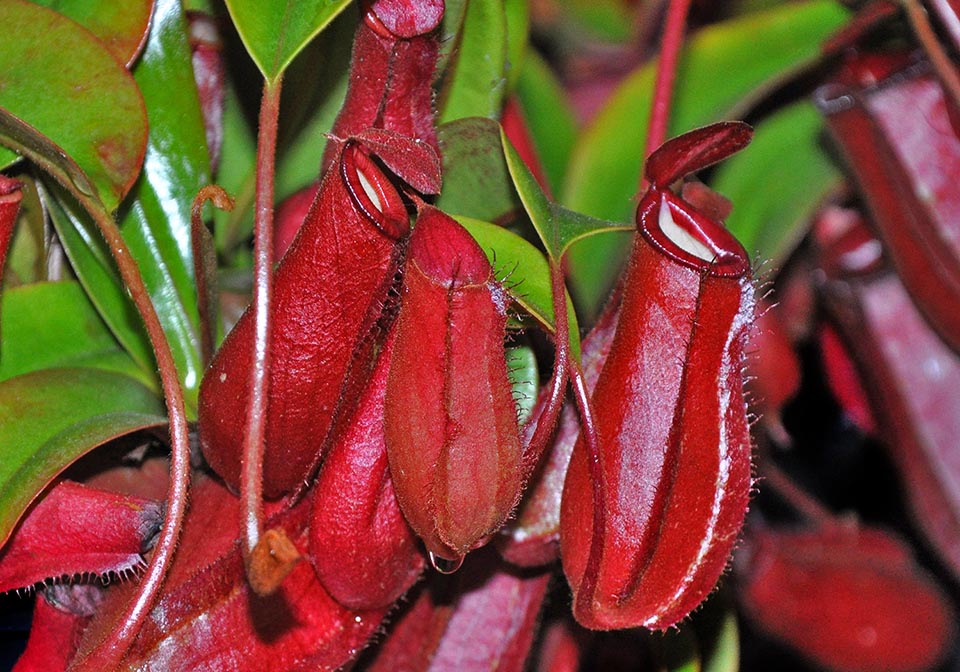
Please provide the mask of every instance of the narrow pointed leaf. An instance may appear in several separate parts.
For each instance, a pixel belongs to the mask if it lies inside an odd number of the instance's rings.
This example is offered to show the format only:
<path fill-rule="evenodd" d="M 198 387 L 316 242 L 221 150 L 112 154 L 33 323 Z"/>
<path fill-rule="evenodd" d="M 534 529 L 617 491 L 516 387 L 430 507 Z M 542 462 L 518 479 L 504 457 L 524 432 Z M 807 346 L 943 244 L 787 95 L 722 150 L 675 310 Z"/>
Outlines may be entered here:
<path fill-rule="evenodd" d="M 4 458 L 0 465 L 0 543 L 6 540 L 24 511 L 36 495 L 59 473 L 77 458 L 104 442 L 140 429 L 165 425 L 163 403 L 154 393 L 127 376 L 105 371 L 63 368 L 33 372 L 0 383 L 0 445 L 4 446 Z"/>
<path fill-rule="evenodd" d="M 246 48 L 266 79 L 275 81 L 304 46 L 349 4 L 348 0 L 228 0 L 226 4 Z"/>
<path fill-rule="evenodd" d="M 46 161 L 63 166 L 66 156 L 72 158 L 89 182 L 74 170 L 66 171 L 81 190 L 98 196 L 108 210 L 113 210 L 133 185 L 144 159 L 147 125 L 141 94 L 131 76 L 103 45 L 84 28 L 55 12 L 22 0 L 0 3 L 0 25 L 4 26 L 6 36 L 0 46 L 0 141 L 18 151 L 36 152 Z M 47 43 L 59 45 L 57 49 L 36 49 L 39 35 Z M 5 150 L 0 157 L 0 165 L 8 165 L 15 157 Z"/>
<path fill-rule="evenodd" d="M 150 0 L 128 0 L 124 2 L 115 2 L 111 0 L 33 0 L 38 4 L 56 11 L 84 26 L 99 39 L 116 59 L 129 67 L 139 54 L 145 42 L 154 2 Z"/>
<path fill-rule="evenodd" d="M 567 209 L 550 201 L 543 192 L 536 180 L 504 133 L 500 132 L 507 165 L 515 187 L 531 221 L 545 246 L 550 257 L 559 261 L 571 245 L 579 240 L 599 233 L 613 231 L 630 231 L 635 227 L 630 224 L 623 224 L 602 220 Z"/>

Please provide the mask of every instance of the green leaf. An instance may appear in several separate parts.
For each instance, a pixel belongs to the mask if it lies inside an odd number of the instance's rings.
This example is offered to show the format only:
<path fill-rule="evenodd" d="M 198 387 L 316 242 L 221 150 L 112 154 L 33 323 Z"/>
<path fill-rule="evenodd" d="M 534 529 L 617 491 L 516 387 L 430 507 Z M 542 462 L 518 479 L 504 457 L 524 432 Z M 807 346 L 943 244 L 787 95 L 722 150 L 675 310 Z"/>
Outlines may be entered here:
<path fill-rule="evenodd" d="M 62 470 L 88 451 L 112 439 L 145 428 L 162 426 L 166 423 L 164 405 L 155 394 L 127 376 L 106 371 L 63 368 L 33 372 L 0 383 L 0 443 L 3 447 L 3 458 L 0 462 L 0 544 L 4 543 L 31 502 Z"/>
<path fill-rule="evenodd" d="M 59 367 L 86 367 L 110 370 L 136 378 L 140 382 L 157 390 L 155 378 L 135 363 L 127 353 L 122 350 L 79 284 L 71 281 L 37 283 L 8 289 L 3 293 L 0 323 L 4 324 L 3 338 L 0 342 L 0 381 L 33 371 Z M 43 310 L 37 310 L 37 306 L 43 306 Z"/>
<path fill-rule="evenodd" d="M 443 163 L 443 188 L 436 205 L 446 212 L 488 221 L 496 221 L 518 209 L 519 205 L 505 161 L 501 144 L 499 124 L 491 119 L 474 117 L 461 119 L 439 126 L 438 131 Z"/>
<path fill-rule="evenodd" d="M 78 24 L 50 10 L 22 0 L 6 0 L 0 4 L 0 25 L 4 25 L 4 38 L 0 43 L 0 143 L 26 156 L 63 180 L 72 181 L 80 191 L 99 198 L 107 210 L 113 210 L 133 185 L 143 162 L 147 131 L 147 122 L 142 97 L 130 74 L 92 34 Z M 3 149 L 0 153 L 0 166 L 9 165 L 16 156 Z"/>
<path fill-rule="evenodd" d="M 47 7 L 79 23 L 100 39 L 115 58 L 129 67 L 140 52 L 145 40 L 153 7 L 153 0 L 125 0 L 121 3 L 114 0 L 32 0 L 37 4 Z"/>
<path fill-rule="evenodd" d="M 679 63 L 669 132 L 672 136 L 729 116 L 738 108 L 743 109 L 749 99 L 818 57 L 821 42 L 848 19 L 849 12 L 831 0 L 815 0 L 804 3 L 793 3 L 703 29 L 689 40 Z M 619 88 L 580 138 L 573 154 L 560 201 L 574 210 L 614 221 L 630 221 L 635 205 L 632 199 L 639 184 L 656 64 L 651 62 L 634 72 Z M 627 245 L 623 237 L 613 236 L 584 242 L 571 251 L 570 266 L 575 294 L 590 313 L 596 312 L 619 271 Z"/>
<path fill-rule="evenodd" d="M 513 91 L 521 74 L 526 57 L 530 26 L 530 12 L 527 0 L 504 0 L 503 4 L 507 33 L 506 68 L 507 79 L 506 88 L 507 92 Z"/>
<path fill-rule="evenodd" d="M 501 112 L 506 88 L 507 34 L 507 24 L 502 0 L 470 0 L 467 5 L 455 63 L 449 64 L 439 97 L 439 122 L 444 123 L 461 118 L 479 116 L 498 119 Z"/>
<path fill-rule="evenodd" d="M 549 184 L 554 194 L 560 192 L 578 132 L 578 125 L 573 111 L 568 102 L 564 91 L 556 76 L 544 59 L 535 50 L 529 50 L 524 59 L 516 88 L 516 94 Z"/>
<path fill-rule="evenodd" d="M 619 224 L 591 217 L 569 210 L 550 201 L 543 192 L 536 180 L 502 130 L 501 139 L 506 162 L 516 190 L 533 225 L 547 250 L 549 256 L 558 263 L 570 246 L 578 240 L 604 232 L 629 230 L 634 229 L 632 225 Z"/>
<path fill-rule="evenodd" d="M 51 191 L 57 196 L 46 199 L 51 222 L 75 273 L 91 301 L 114 336 L 143 371 L 156 371 L 152 349 L 141 321 L 132 302 L 122 284 L 111 256 L 99 232 L 75 202 L 61 189 L 54 187 Z"/>
<path fill-rule="evenodd" d="M 146 49 L 133 72 L 146 102 L 150 124 L 149 143 L 142 177 L 133 193 L 134 200 L 121 221 L 123 235 L 139 267 L 171 347 L 185 394 L 188 413 L 194 408 L 202 370 L 199 354 L 199 323 L 191 241 L 191 205 L 198 190 L 210 182 L 209 162 L 204 125 L 196 88 L 184 16 L 178 0 L 158 0 Z"/>
<path fill-rule="evenodd" d="M 514 398 L 517 408 L 519 425 L 523 426 L 530 416 L 537 399 L 539 376 L 537 361 L 532 348 L 524 345 L 506 348 L 506 357 L 508 373 L 512 385 Z"/>
<path fill-rule="evenodd" d="M 743 152 L 720 165 L 711 182 L 711 187 L 731 200 L 736 205 L 725 223 L 751 254 L 759 253 L 760 259 L 771 259 L 778 265 L 782 263 L 806 230 L 807 223 L 826 197 L 841 185 L 843 177 L 819 142 L 823 126 L 822 118 L 811 102 L 800 102 L 787 107 L 768 118 L 756 127 L 753 141 Z"/>
<path fill-rule="evenodd" d="M 447 71 L 451 63 L 455 62 L 455 57 L 459 47 L 459 38 L 462 33 L 462 28 L 468 0 L 445 0 L 445 7 L 439 30 L 438 38 L 440 50 L 436 70 L 442 82 L 451 73 Z"/>
<path fill-rule="evenodd" d="M 709 650 L 705 650 L 703 672 L 737 672 L 740 668 L 739 634 L 736 611 L 729 607 L 724 614 L 714 638 L 710 645 Z"/>
<path fill-rule="evenodd" d="M 549 266 L 547 261 L 538 249 L 521 237 L 507 229 L 488 222 L 457 216 L 457 221 L 467 229 L 484 251 L 494 267 L 496 276 L 502 281 L 518 305 L 542 327 L 552 333 L 556 330 L 553 307 Z M 568 295 L 568 320 L 572 356 L 579 358 L 580 354 L 579 327 L 572 304 Z"/>
<path fill-rule="evenodd" d="M 349 4 L 349 0 L 225 0 L 231 17 L 247 50 L 267 80 L 276 81 L 300 50 Z"/>

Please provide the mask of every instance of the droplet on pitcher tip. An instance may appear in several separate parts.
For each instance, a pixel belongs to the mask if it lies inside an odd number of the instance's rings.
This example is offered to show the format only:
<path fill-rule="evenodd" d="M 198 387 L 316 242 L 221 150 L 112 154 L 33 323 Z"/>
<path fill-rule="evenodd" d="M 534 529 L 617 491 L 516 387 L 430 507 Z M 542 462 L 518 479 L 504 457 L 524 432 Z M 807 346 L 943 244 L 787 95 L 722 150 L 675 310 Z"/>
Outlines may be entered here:
<path fill-rule="evenodd" d="M 432 567 L 439 573 L 447 575 L 455 573 L 462 565 L 464 560 L 464 556 L 460 556 L 455 559 L 447 559 L 436 555 L 432 552 L 428 552 L 429 560 Z"/>

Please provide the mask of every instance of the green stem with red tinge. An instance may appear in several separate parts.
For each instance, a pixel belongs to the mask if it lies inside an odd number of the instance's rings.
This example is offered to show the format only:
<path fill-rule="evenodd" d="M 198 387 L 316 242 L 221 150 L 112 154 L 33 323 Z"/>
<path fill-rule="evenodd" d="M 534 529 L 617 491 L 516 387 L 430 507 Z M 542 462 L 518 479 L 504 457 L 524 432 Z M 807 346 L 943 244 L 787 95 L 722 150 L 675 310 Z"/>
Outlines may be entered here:
<path fill-rule="evenodd" d="M 658 65 L 646 143 L 645 157 L 649 155 L 666 140 L 674 84 L 679 53 L 683 43 L 687 16 L 692 0 L 670 0 L 661 41 L 660 59 Z"/>
<path fill-rule="evenodd" d="M 569 330 L 564 275 L 561 262 L 553 261 L 550 265 L 552 294 L 555 323 L 554 341 L 555 345 L 554 369 L 551 384 L 550 396 L 544 409 L 536 419 L 536 425 L 533 434 L 524 452 L 535 460 L 539 458 L 552 434 L 561 410 L 567 383 L 570 357 L 569 338 Z M 531 469 L 534 465 L 529 465 Z"/>
<path fill-rule="evenodd" d="M 956 67 L 934 31 L 931 25 L 927 11 L 917 0 L 901 0 L 914 32 L 924 49 L 947 95 L 956 105 L 960 106 L 960 75 L 957 74 Z"/>
<path fill-rule="evenodd" d="M 165 518 L 159 539 L 135 597 L 120 620 L 121 625 L 113 631 L 88 654 L 70 667 L 73 672 L 112 670 L 117 668 L 143 625 L 165 579 L 176 549 L 185 512 L 190 476 L 190 451 L 183 393 L 171 349 L 138 267 L 114 220 L 98 200 L 84 193 L 67 180 L 60 180 L 91 217 L 107 244 L 117 266 L 121 279 L 142 319 L 155 356 L 167 408 L 171 441 L 171 471 Z"/>
<path fill-rule="evenodd" d="M 200 324 L 201 356 L 204 369 L 210 364 L 214 352 L 215 329 L 213 325 L 214 315 L 214 307 L 210 305 L 209 285 L 206 266 L 204 262 L 202 207 L 208 200 L 221 210 L 228 211 L 233 210 L 234 202 L 219 185 L 208 185 L 200 189 L 194 200 L 191 210 L 191 240 Z"/>
<path fill-rule="evenodd" d="M 241 540 L 245 564 L 252 584 L 257 584 L 252 575 L 256 570 L 249 561 L 261 537 L 263 521 L 262 504 L 262 483 L 264 446 L 268 404 L 270 307 L 273 275 L 273 210 L 275 157 L 281 88 L 281 77 L 264 83 L 259 117 L 254 236 L 254 282 L 253 305 L 254 322 L 253 365 L 250 374 L 250 392 L 241 477 Z"/>

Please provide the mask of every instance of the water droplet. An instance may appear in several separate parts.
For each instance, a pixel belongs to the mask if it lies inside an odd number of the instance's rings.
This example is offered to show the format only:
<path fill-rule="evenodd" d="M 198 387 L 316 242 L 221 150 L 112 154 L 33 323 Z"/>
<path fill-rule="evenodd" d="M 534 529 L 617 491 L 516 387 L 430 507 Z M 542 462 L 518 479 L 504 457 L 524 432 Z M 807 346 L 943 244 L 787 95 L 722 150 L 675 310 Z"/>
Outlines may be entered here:
<path fill-rule="evenodd" d="M 442 574 L 452 574 L 459 570 L 463 563 L 464 556 L 460 556 L 452 560 L 438 556 L 431 552 L 428 553 L 430 563 L 435 570 Z"/>

